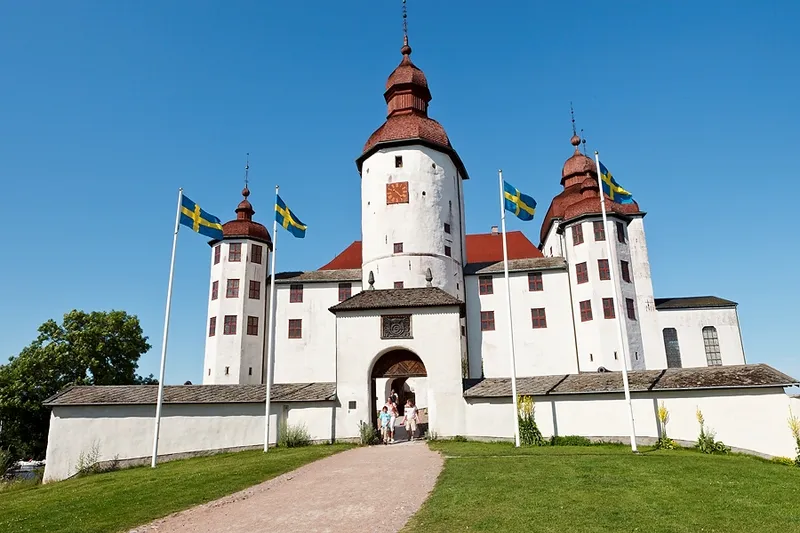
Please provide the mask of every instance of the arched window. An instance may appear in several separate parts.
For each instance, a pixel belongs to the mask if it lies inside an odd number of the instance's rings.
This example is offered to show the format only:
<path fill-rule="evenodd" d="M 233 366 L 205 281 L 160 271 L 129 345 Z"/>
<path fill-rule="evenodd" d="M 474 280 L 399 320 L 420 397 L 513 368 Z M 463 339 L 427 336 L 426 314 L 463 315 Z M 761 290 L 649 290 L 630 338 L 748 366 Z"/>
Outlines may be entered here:
<path fill-rule="evenodd" d="M 711 326 L 705 326 L 702 330 L 705 352 L 708 366 L 717 366 L 722 365 L 722 361 L 721 356 L 717 332 L 715 327 Z"/>
<path fill-rule="evenodd" d="M 682 368 L 679 344 L 677 334 L 677 330 L 674 328 L 663 328 L 663 337 L 666 353 L 667 364 L 668 368 Z"/>

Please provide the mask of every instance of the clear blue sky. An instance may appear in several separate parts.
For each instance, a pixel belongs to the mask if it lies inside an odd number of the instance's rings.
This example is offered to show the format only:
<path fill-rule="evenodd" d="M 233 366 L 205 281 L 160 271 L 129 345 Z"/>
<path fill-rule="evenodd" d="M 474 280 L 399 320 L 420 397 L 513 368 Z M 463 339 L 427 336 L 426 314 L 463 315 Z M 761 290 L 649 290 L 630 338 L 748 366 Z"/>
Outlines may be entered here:
<path fill-rule="evenodd" d="M 180 186 L 205 209 L 227 221 L 240 198 L 245 152 L 251 153 L 251 198 L 258 220 L 271 227 L 272 190 L 279 183 L 284 199 L 309 226 L 307 239 L 295 240 L 282 233 L 278 270 L 317 269 L 360 235 L 360 180 L 354 162 L 367 138 L 385 117 L 384 82 L 401 57 L 401 0 L 274 2 L 5 1 L 0 1 L 0 148 L 1 210 L 7 232 L 0 263 L 0 360 L 14 354 L 36 337 L 37 326 L 70 310 L 123 310 L 138 315 L 154 349 L 141 359 L 140 372 L 157 374 L 176 195 Z M 561 167 L 571 153 L 569 103 L 574 100 L 578 127 L 648 214 L 645 221 L 656 296 L 716 295 L 738 301 L 748 362 L 766 362 L 800 378 L 797 342 L 800 244 L 796 214 L 797 148 L 800 3 L 786 2 L 733 8 L 731 3 L 691 2 L 498 2 L 409 0 L 409 32 L 414 62 L 426 72 L 432 92 L 431 115 L 443 124 L 473 178 L 465 184 L 468 232 L 484 232 L 497 222 L 495 170 L 538 200 L 540 208 L 534 223 L 510 222 L 537 243 L 543 213 L 558 191 Z M 179 240 L 166 382 L 201 381 L 210 255 L 205 239 L 186 230 Z"/>

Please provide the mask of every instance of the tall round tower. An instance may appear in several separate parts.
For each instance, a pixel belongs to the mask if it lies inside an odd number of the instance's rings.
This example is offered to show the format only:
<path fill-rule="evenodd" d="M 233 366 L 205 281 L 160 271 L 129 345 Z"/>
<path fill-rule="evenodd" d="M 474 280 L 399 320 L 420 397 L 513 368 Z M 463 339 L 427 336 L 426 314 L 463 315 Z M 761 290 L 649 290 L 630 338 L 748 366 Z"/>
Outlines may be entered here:
<path fill-rule="evenodd" d="M 411 49 L 405 36 L 400 65 L 388 77 L 384 96 L 388 109 L 387 120 L 369 138 L 357 163 L 362 180 L 362 281 L 365 288 L 370 286 L 370 272 L 376 289 L 408 288 L 425 287 L 432 275 L 432 284 L 463 300 L 464 296 L 463 266 L 466 260 L 462 180 L 469 178 L 463 163 L 453 148 L 443 127 L 436 121 L 428 117 L 427 111 L 431 96 L 425 75 L 411 60 Z"/>
<path fill-rule="evenodd" d="M 243 198 L 236 209 L 237 218 L 223 225 L 223 239 L 211 241 L 211 282 L 209 294 L 203 384 L 257 384 L 263 382 L 264 338 L 266 327 L 268 255 L 272 248 L 272 242 L 266 227 L 252 220 L 255 211 L 248 199 L 250 192 L 246 185 L 242 192 Z"/>

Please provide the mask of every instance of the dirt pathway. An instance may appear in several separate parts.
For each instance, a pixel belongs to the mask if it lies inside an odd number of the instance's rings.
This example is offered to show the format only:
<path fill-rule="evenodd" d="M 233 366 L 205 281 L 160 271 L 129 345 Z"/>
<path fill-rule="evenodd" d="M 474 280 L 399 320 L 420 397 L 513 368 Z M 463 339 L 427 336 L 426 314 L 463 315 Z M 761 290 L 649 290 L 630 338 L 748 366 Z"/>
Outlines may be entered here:
<path fill-rule="evenodd" d="M 282 532 L 323 533 L 398 532 L 422 504 L 433 487 L 443 464 L 442 456 L 429 450 L 423 441 L 349 450 L 310 464 L 245 490 L 134 529 L 130 533 L 212 532 L 219 533 Z"/>

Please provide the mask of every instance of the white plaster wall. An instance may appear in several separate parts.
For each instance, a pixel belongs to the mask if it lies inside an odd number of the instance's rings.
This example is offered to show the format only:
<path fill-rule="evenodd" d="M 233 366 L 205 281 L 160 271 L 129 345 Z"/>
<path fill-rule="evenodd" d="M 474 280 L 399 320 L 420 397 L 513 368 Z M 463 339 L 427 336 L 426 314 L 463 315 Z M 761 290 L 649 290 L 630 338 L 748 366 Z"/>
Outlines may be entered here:
<path fill-rule="evenodd" d="M 448 155 L 420 145 L 381 149 L 364 161 L 362 169 L 362 234 L 363 286 L 367 286 L 369 271 L 374 273 L 376 290 L 393 288 L 395 282 L 403 282 L 405 288 L 424 287 L 426 271 L 430 267 L 434 285 L 463 300 L 463 270 L 465 236 L 463 229 L 463 198 L 461 192 L 461 179 L 453 162 Z M 408 181 L 409 203 L 386 205 L 386 183 Z M 395 156 L 403 156 L 403 168 L 395 168 Z M 393 243 L 403 243 L 403 252 L 394 254 Z M 451 246 L 451 257 L 446 257 L 444 246 Z M 451 231 L 448 235 L 444 230 L 444 223 L 450 223 Z"/>
<path fill-rule="evenodd" d="M 651 393 L 633 393 L 632 397 L 637 437 L 658 438 L 657 407 L 662 400 L 671 415 L 666 430 L 672 439 L 695 442 L 700 431 L 695 412 L 699 407 L 703 413 L 707 426 L 716 431 L 717 438 L 730 446 L 772 456 L 794 457 L 794 443 L 787 424 L 790 398 L 779 388 L 678 391 Z M 630 434 L 627 405 L 622 394 L 583 394 L 541 397 L 535 397 L 535 411 L 537 423 L 544 436 L 559 435 L 577 435 L 589 437 L 628 438 Z M 510 397 L 501 399 L 471 399 L 466 402 L 466 435 L 476 437 L 513 438 L 514 413 Z"/>
<path fill-rule="evenodd" d="M 733 365 L 744 364 L 745 360 L 737 314 L 734 307 L 728 308 L 713 308 L 666 310 L 658 311 L 659 328 L 659 337 L 663 347 L 663 328 L 675 328 L 677 332 L 682 364 L 683 368 L 707 366 L 707 362 L 702 333 L 702 328 L 706 326 L 714 326 L 717 331 L 723 365 Z"/>
<path fill-rule="evenodd" d="M 265 244 L 245 239 L 228 239 L 214 246 L 221 246 L 220 262 L 214 266 L 214 247 L 211 248 L 211 274 L 208 290 L 208 313 L 204 330 L 206 341 L 203 374 L 203 384 L 256 384 L 261 382 L 264 340 L 267 294 L 266 276 L 268 271 L 269 249 Z M 237 315 L 237 333 L 233 335 L 224 335 L 224 315 Z M 230 243 L 242 243 L 242 260 L 238 262 L 228 262 Z M 227 279 L 240 279 L 238 298 L 226 298 Z M 261 285 L 260 299 L 249 299 L 249 280 L 259 281 Z M 247 316 L 258 316 L 258 335 L 247 335 Z M 258 264 L 251 262 L 252 245 L 262 246 L 262 263 Z M 216 333 L 214 337 L 208 337 L 209 321 L 212 316 L 217 316 Z M 211 299 L 211 287 L 214 280 L 219 282 L 218 297 L 215 301 Z M 227 366 L 228 374 L 224 373 Z"/>
<path fill-rule="evenodd" d="M 428 378 L 419 378 L 409 378 L 406 382 L 411 390 L 415 395 L 416 400 L 415 403 L 416 407 L 420 409 L 428 407 Z M 800 413 L 800 409 L 798 409 L 798 413 Z"/>
<path fill-rule="evenodd" d="M 336 329 L 335 316 L 328 309 L 339 303 L 338 294 L 339 282 L 316 282 L 303 284 L 303 303 L 290 303 L 290 284 L 278 282 L 276 289 L 276 303 L 274 369 L 274 383 L 336 382 Z M 288 329 L 289 319 L 302 319 L 302 339 L 288 339 Z M 361 291 L 360 281 L 351 282 L 353 296 Z"/>
<path fill-rule="evenodd" d="M 80 455 L 88 453 L 95 445 L 99 453 L 98 461 L 135 459 L 150 457 L 152 451 L 155 405 L 108 405 L 104 406 L 55 406 L 51 414 L 44 481 L 54 481 L 66 478 L 76 473 Z M 264 404 L 167 404 L 163 405 L 159 444 L 159 456 L 174 454 L 262 445 L 264 441 Z M 304 422 L 314 440 L 326 440 L 332 437 L 333 403 L 271 403 L 270 430 L 270 444 L 276 442 L 279 417 L 288 416 L 289 423 Z"/>
<path fill-rule="evenodd" d="M 429 385 L 427 396 L 430 429 L 441 435 L 463 434 L 463 396 L 460 355 L 460 333 L 459 314 L 456 308 L 413 308 L 401 311 L 411 314 L 412 339 L 381 339 L 381 311 L 355 311 L 339 314 L 337 318 L 338 340 L 337 369 L 337 395 L 342 408 L 337 411 L 336 438 L 357 437 L 359 422 L 371 423 L 375 415 L 370 410 L 371 369 L 380 356 L 394 349 L 407 349 L 418 355 L 426 368 Z M 349 409 L 349 401 L 356 401 L 356 409 Z M 417 403 L 422 401 L 418 394 Z"/>
<path fill-rule="evenodd" d="M 517 376 L 552 375 L 578 372 L 570 306 L 567 272 L 561 269 L 541 270 L 544 291 L 529 291 L 528 272 L 509 272 L 510 279 L 513 328 Z M 479 295 L 479 276 L 466 277 L 468 334 L 470 365 L 470 377 L 480 377 L 483 366 L 483 377 L 509 377 L 511 373 L 508 331 L 508 317 L 504 273 L 493 273 L 493 295 Z M 532 329 L 531 309 L 545 307 L 547 328 Z M 481 331 L 480 311 L 494 311 L 495 331 Z"/>
<path fill-rule="evenodd" d="M 564 245 L 562 237 L 558 232 L 558 229 L 560 225 L 560 219 L 555 219 L 550 228 L 540 248 L 545 257 L 564 257 Z"/>

